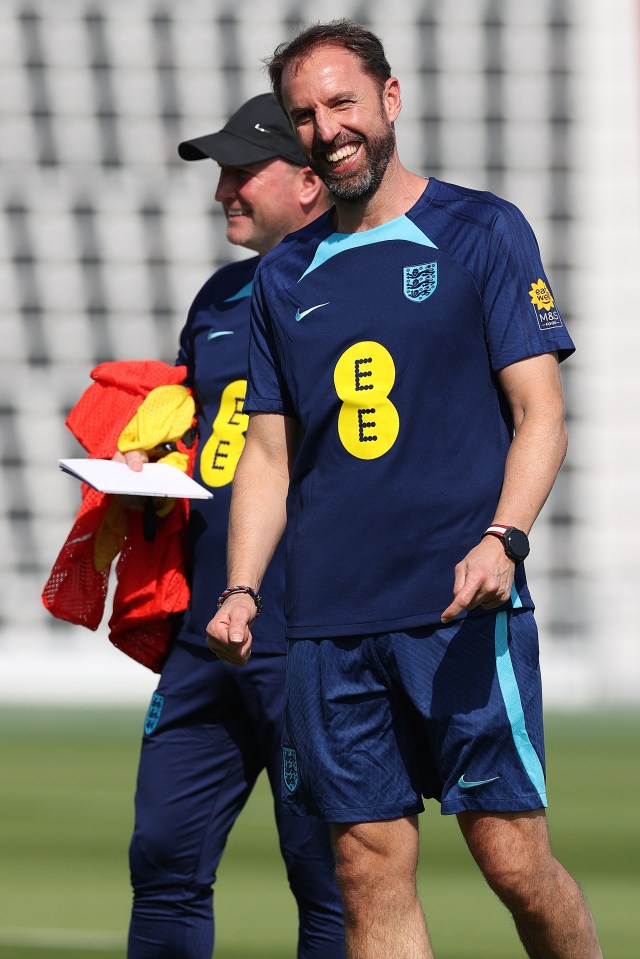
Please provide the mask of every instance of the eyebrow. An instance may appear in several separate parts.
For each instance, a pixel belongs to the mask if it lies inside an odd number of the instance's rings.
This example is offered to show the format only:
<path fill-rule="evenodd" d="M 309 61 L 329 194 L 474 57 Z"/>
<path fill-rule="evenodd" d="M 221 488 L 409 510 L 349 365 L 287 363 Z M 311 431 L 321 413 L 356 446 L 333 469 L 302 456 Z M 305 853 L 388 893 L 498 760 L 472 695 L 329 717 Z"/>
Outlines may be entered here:
<path fill-rule="evenodd" d="M 348 91 L 344 90 L 334 94 L 327 102 L 330 107 L 342 101 L 347 100 L 356 101 L 358 98 L 354 91 Z M 301 107 L 297 108 L 289 108 L 289 114 L 292 119 L 299 116 L 314 112 L 312 107 Z"/>

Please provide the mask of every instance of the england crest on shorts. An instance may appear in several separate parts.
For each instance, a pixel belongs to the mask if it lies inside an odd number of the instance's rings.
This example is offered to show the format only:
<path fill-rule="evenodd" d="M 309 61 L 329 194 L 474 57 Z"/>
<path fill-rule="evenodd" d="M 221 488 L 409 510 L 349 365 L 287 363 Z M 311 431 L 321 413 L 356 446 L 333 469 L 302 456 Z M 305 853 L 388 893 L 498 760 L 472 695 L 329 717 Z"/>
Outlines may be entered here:
<path fill-rule="evenodd" d="M 155 729 L 159 721 L 164 703 L 165 697 L 158 692 L 154 692 L 145 718 L 144 731 L 146 735 L 150 735 Z"/>
<path fill-rule="evenodd" d="M 437 261 L 403 268 L 403 293 L 410 301 L 418 303 L 423 301 L 430 297 L 436 289 L 438 280 Z"/>
<path fill-rule="evenodd" d="M 283 762 L 283 775 L 284 783 L 288 791 L 292 793 L 296 790 L 299 782 L 298 764 L 296 751 L 292 748 L 282 746 Z"/>

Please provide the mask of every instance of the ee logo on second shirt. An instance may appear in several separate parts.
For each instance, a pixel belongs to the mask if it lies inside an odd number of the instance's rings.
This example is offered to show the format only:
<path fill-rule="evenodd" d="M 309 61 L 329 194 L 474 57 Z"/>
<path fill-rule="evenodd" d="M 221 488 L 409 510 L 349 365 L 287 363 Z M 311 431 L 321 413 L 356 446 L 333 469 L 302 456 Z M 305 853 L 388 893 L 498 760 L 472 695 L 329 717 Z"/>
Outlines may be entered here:
<path fill-rule="evenodd" d="M 200 470 L 202 478 L 207 485 L 214 488 L 225 486 L 232 481 L 239 458 L 244 446 L 248 420 L 248 415 L 242 412 L 246 391 L 246 380 L 238 380 L 228 384 L 222 393 L 219 410 L 213 424 L 213 432 L 205 444 L 200 455 Z"/>
<path fill-rule="evenodd" d="M 334 383 L 338 397 L 343 400 L 338 417 L 338 431 L 341 442 L 350 454 L 360 459 L 375 459 L 390 451 L 399 433 L 399 418 L 397 410 L 388 397 L 395 381 L 395 367 L 392 356 L 385 347 L 374 341 L 363 341 L 348 348 L 340 357 L 334 370 Z"/>

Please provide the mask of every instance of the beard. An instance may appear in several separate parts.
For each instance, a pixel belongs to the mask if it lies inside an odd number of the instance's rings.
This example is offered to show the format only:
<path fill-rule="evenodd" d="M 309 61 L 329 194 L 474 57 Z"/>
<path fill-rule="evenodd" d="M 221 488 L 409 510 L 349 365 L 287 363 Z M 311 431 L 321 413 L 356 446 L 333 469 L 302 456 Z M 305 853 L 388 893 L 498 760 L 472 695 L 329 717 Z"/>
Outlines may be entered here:
<path fill-rule="evenodd" d="M 358 137 L 366 152 L 367 164 L 366 169 L 360 174 L 344 174 L 334 173 L 326 168 L 326 162 L 310 162 L 311 167 L 325 184 L 334 197 L 345 202 L 356 202 L 368 199 L 375 194 L 380 185 L 395 149 L 395 132 L 391 126 L 382 135 L 374 137 Z M 346 141 L 352 143 L 356 139 L 352 136 Z M 334 149 L 339 148 L 340 142 L 332 145 Z"/>

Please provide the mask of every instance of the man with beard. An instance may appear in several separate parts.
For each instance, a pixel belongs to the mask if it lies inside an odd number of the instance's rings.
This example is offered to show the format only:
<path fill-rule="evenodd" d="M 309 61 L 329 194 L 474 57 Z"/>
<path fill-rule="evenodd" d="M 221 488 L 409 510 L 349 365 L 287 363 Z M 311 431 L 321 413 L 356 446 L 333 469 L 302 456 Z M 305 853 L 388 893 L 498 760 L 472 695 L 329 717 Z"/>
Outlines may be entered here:
<path fill-rule="evenodd" d="M 548 284 L 531 229 L 515 206 L 494 196 L 415 175 L 400 163 L 393 130 L 402 102 L 378 37 L 349 20 L 312 27 L 278 49 L 268 65 L 274 92 L 289 115 L 304 154 L 334 195 L 336 208 L 280 245 L 259 266 L 254 286 L 248 393 L 249 430 L 234 482 L 228 551 L 228 582 L 208 631 L 211 649 L 229 663 L 247 663 L 264 569 L 287 521 L 286 613 L 289 648 L 283 749 L 285 797 L 292 812 L 319 814 L 331 823 L 350 959 L 427 959 L 433 955 L 416 889 L 418 819 L 425 797 L 438 799 L 444 814 L 455 814 L 467 844 L 491 887 L 509 909 L 527 954 L 538 959 L 597 959 L 601 954 L 592 918 L 576 884 L 550 851 L 547 834 L 541 691 L 536 628 L 523 563 L 529 550 L 528 533 L 549 493 L 565 454 L 567 442 L 559 362 L 574 350 Z"/>

